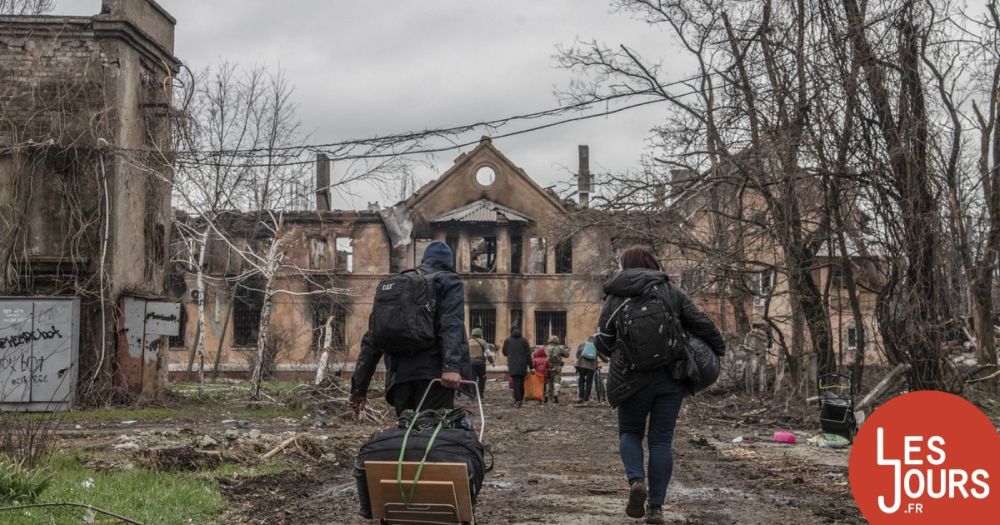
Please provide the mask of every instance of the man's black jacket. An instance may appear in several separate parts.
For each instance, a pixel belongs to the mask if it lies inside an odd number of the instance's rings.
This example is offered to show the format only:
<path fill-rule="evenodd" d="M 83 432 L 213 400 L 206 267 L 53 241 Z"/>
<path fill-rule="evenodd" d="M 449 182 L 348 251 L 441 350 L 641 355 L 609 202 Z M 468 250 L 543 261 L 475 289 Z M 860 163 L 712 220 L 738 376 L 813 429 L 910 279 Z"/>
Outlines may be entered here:
<path fill-rule="evenodd" d="M 437 297 L 437 313 L 439 320 L 436 345 L 433 349 L 409 356 L 385 354 L 383 350 L 372 346 L 370 331 L 366 332 L 361 341 L 361 349 L 352 378 L 351 394 L 365 396 L 380 359 L 384 357 L 387 371 L 386 382 L 387 397 L 393 386 L 406 382 L 439 378 L 443 372 L 461 372 L 468 367 L 469 355 L 465 330 L 464 284 L 454 270 L 450 251 L 446 254 L 428 249 L 420 268 L 422 272 L 433 276 Z"/>

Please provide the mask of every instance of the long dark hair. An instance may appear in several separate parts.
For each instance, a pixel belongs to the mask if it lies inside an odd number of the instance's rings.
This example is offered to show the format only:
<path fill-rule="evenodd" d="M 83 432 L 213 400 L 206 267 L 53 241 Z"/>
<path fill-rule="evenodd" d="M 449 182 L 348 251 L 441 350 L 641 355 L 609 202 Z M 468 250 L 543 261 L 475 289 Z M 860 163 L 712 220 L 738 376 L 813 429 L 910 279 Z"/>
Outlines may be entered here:
<path fill-rule="evenodd" d="M 643 268 L 663 271 L 652 250 L 643 246 L 631 246 L 622 252 L 620 258 L 621 269 L 638 268 Z"/>

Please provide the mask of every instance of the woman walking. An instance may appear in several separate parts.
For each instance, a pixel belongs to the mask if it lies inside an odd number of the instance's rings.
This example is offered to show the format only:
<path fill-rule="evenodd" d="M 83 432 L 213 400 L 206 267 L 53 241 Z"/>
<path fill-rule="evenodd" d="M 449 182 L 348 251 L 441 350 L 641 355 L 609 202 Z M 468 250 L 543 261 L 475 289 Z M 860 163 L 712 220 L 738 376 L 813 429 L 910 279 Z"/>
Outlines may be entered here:
<path fill-rule="evenodd" d="M 670 326 L 670 313 L 678 320 L 684 331 L 707 342 L 719 356 L 725 352 L 725 343 L 713 322 L 680 290 L 671 284 L 652 251 L 644 247 L 630 247 L 621 254 L 619 271 L 603 285 L 606 298 L 600 317 L 599 331 L 595 340 L 599 352 L 611 358 L 608 386 L 608 399 L 612 407 L 618 408 L 619 430 L 619 449 L 630 487 L 626 513 L 631 518 L 646 517 L 646 523 L 663 523 L 662 508 L 673 469 L 672 444 L 675 426 L 684 396 L 684 389 L 671 375 L 672 366 L 668 363 L 640 366 L 636 351 L 629 347 L 619 329 L 624 317 L 631 315 L 628 342 L 656 341 L 665 326 Z M 628 310 L 630 306 L 638 306 L 645 301 L 662 306 L 661 319 L 653 321 L 653 329 L 649 317 L 638 322 L 648 309 L 644 307 L 634 314 Z M 647 440 L 649 454 L 648 469 L 644 469 L 644 436 Z M 637 330 L 646 330 L 651 333 L 633 333 Z"/>

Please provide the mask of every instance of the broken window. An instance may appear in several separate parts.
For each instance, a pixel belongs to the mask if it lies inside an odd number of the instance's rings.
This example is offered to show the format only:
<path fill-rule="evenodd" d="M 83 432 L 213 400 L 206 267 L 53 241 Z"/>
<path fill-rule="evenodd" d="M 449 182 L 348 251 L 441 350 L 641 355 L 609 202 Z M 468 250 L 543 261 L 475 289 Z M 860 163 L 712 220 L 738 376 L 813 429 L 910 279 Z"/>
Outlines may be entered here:
<path fill-rule="evenodd" d="M 261 312 L 264 300 L 264 292 L 252 284 L 242 284 L 238 286 L 234 295 L 233 314 L 233 339 L 235 347 L 256 347 L 258 338 Z"/>
<path fill-rule="evenodd" d="M 456 257 L 459 252 L 458 245 L 458 238 L 453 236 L 447 236 L 445 242 L 451 251 L 453 256 L 452 263 L 453 267 L 457 270 L 457 266 Z"/>
<path fill-rule="evenodd" d="M 547 273 L 547 244 L 545 238 L 532 237 L 529 242 L 531 253 L 531 273 L 538 274 L 543 274 Z"/>
<path fill-rule="evenodd" d="M 483 339 L 491 343 L 496 343 L 496 310 L 492 308 L 477 308 L 469 310 L 470 334 L 472 329 L 481 328 L 483 332 Z"/>
<path fill-rule="evenodd" d="M 511 237 L 510 260 L 510 273 L 515 274 L 520 274 L 522 271 L 521 265 L 522 259 L 522 237 Z"/>
<path fill-rule="evenodd" d="M 326 237 L 309 237 L 309 244 L 310 269 L 319 270 L 329 269 L 328 245 Z"/>
<path fill-rule="evenodd" d="M 573 259 L 573 250 L 572 239 L 566 239 L 556 245 L 555 250 L 555 272 L 558 274 L 565 274 L 572 273 Z"/>
<path fill-rule="evenodd" d="M 169 337 L 169 348 L 173 350 L 183 350 L 185 346 L 185 338 L 187 326 L 187 315 L 185 306 L 181 303 L 179 317 L 178 321 L 179 325 L 179 331 L 178 335 L 172 336 Z"/>
<path fill-rule="evenodd" d="M 335 240 L 336 258 L 336 269 L 345 272 L 353 272 L 353 239 L 349 237 L 342 237 L 338 236 Z"/>
<path fill-rule="evenodd" d="M 566 311 L 535 311 L 535 345 L 543 345 L 547 343 L 549 338 L 554 335 L 557 336 L 562 344 L 566 344 L 565 338 L 566 334 Z"/>
<path fill-rule="evenodd" d="M 476 273 L 496 273 L 496 262 L 497 246 L 496 237 L 472 237 L 470 240 L 470 264 L 471 272 Z"/>
<path fill-rule="evenodd" d="M 316 300 L 313 304 L 313 320 L 312 341 L 314 350 L 320 351 L 327 346 L 334 349 L 346 347 L 346 307 L 328 296 Z"/>
<path fill-rule="evenodd" d="M 760 272 L 755 272 L 750 275 L 751 280 L 749 289 L 754 296 L 754 303 L 759 306 L 763 306 L 767 297 L 770 295 L 774 284 L 774 275 L 772 270 L 768 269 Z"/>
<path fill-rule="evenodd" d="M 858 341 L 858 332 L 856 327 L 852 325 L 847 327 L 846 331 L 847 347 L 850 349 L 856 349 Z"/>

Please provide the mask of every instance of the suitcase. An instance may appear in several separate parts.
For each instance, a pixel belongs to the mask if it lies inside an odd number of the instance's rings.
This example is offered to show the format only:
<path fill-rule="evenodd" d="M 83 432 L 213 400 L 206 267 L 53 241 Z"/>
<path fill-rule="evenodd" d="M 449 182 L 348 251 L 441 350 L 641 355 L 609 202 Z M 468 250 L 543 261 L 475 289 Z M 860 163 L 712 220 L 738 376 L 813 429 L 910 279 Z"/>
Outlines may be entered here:
<path fill-rule="evenodd" d="M 376 433 L 373 438 L 361 446 L 355 464 L 354 474 L 362 517 L 380 519 L 384 523 L 473 523 L 472 512 L 486 472 L 492 470 L 492 464 L 487 467 L 485 457 L 489 449 L 482 444 L 483 424 L 478 434 L 473 430 L 466 411 L 461 408 L 448 411 L 420 411 L 404 414 L 398 427 Z M 476 382 L 462 381 L 476 389 L 481 423 L 484 414 Z"/>
<path fill-rule="evenodd" d="M 545 382 L 544 375 L 536 372 L 526 375 L 524 381 L 525 400 L 533 400 L 542 401 L 544 398 L 544 392 Z"/>

